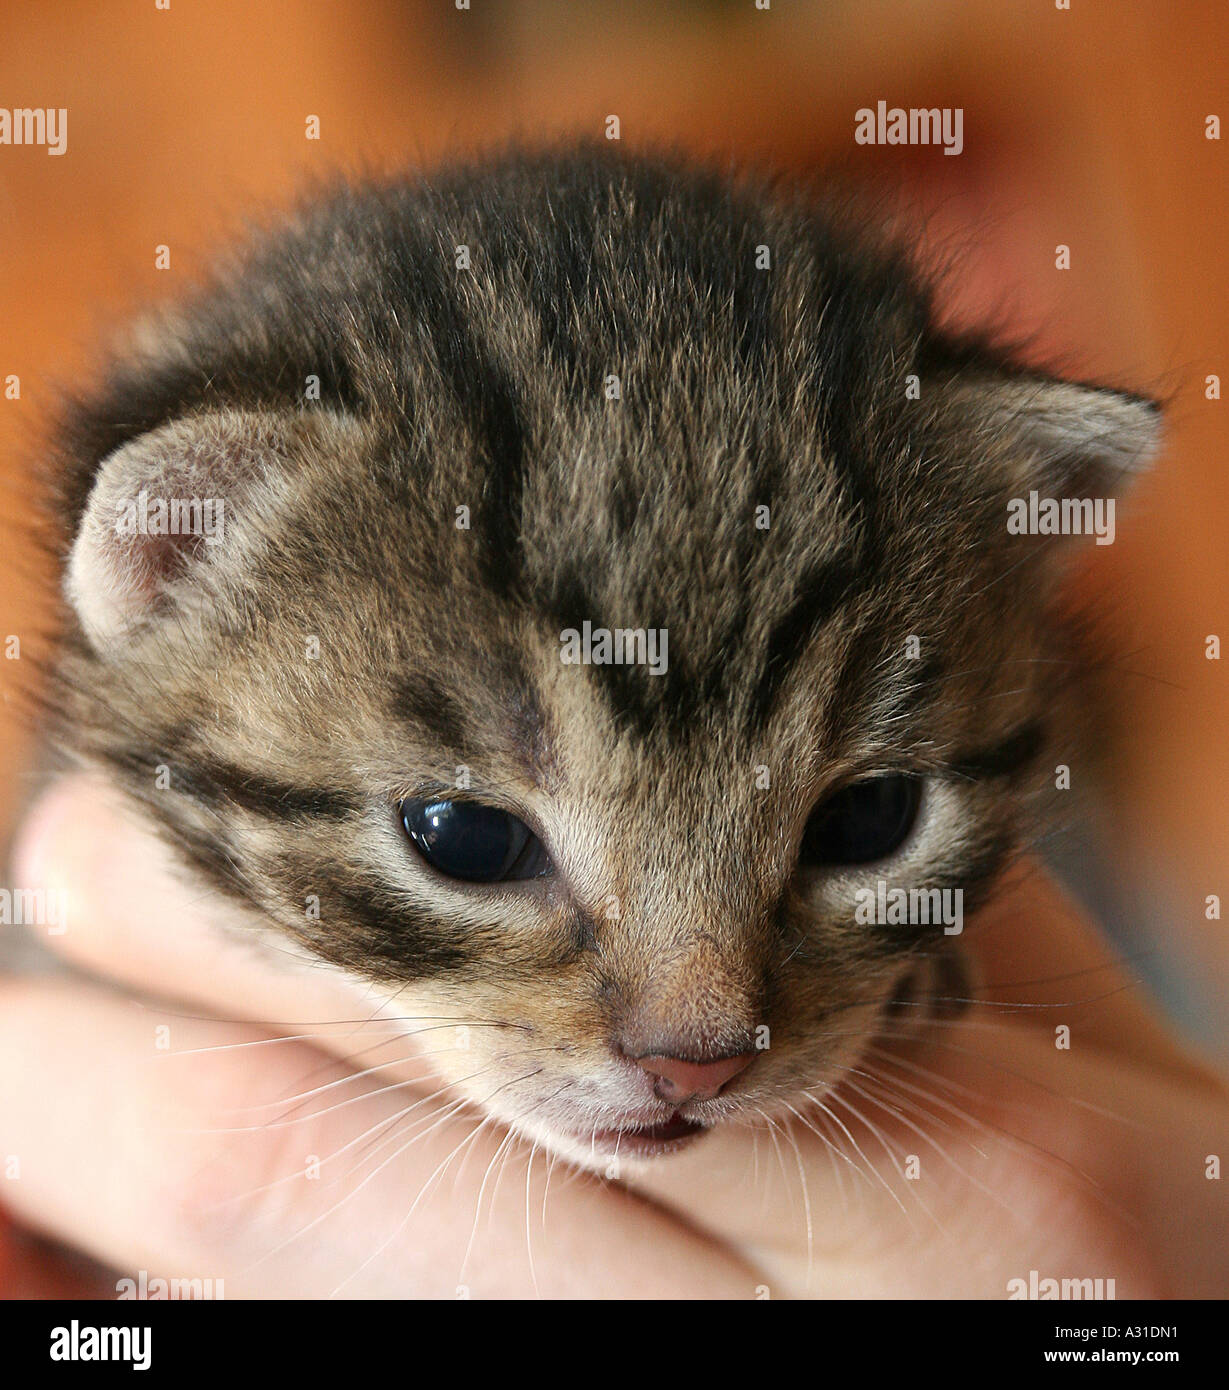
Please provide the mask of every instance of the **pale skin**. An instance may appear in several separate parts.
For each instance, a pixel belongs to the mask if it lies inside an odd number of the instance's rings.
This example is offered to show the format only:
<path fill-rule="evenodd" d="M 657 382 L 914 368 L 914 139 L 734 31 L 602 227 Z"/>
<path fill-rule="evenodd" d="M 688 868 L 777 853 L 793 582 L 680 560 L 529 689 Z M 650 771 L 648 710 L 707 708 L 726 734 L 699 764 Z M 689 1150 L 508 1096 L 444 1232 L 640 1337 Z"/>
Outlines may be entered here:
<path fill-rule="evenodd" d="M 97 1256 L 121 1273 L 225 1279 L 226 1296 L 737 1298 L 819 1296 L 1006 1298 L 1013 1279 L 1043 1276 L 1115 1278 L 1117 1296 L 1223 1297 L 1229 1289 L 1227 1181 L 1208 1177 L 1210 1155 L 1229 1160 L 1229 1098 L 1222 1083 L 1183 1054 L 1096 934 L 1037 872 L 967 931 L 983 980 L 978 997 L 1061 1005 L 1008 1011 L 987 1006 L 936 1028 L 933 1042 L 873 1050 L 827 1126 L 843 1157 L 800 1120 L 769 1132 L 728 1126 L 611 1184 L 570 1170 L 454 1105 L 406 1042 L 360 1024 L 373 1010 L 364 989 L 225 932 L 225 909 L 172 872 L 158 843 L 89 784 L 75 779 L 50 790 L 19 835 L 10 882 L 67 893 L 68 930 L 42 938 L 76 973 L 0 982 L 0 1156 L 20 1156 L 20 1179 L 4 1183 L 3 1200 L 16 1219 Z M 1055 1046 L 1059 1026 L 1070 1027 L 1070 1048 Z"/>

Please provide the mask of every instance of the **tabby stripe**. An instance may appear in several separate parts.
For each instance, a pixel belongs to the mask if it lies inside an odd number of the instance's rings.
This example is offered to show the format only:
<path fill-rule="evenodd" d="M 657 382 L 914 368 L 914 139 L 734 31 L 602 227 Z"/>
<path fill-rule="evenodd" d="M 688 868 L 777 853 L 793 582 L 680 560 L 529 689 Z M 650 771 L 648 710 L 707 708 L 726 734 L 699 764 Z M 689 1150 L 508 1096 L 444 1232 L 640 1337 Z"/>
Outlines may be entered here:
<path fill-rule="evenodd" d="M 1008 777 L 1018 772 L 1036 758 L 1045 742 L 1041 725 L 1034 722 L 1026 725 L 989 747 L 959 755 L 951 763 L 952 771 L 958 776 L 972 780 L 994 779 Z"/>
<path fill-rule="evenodd" d="M 765 363 L 768 347 L 774 336 L 773 289 L 775 278 L 772 273 L 756 270 L 754 262 L 754 247 L 750 242 L 740 249 L 740 261 L 734 269 L 737 276 L 734 291 L 732 308 L 737 334 L 735 352 L 744 368 L 754 373 L 762 372 Z"/>
<path fill-rule="evenodd" d="M 357 804 L 344 793 L 334 789 L 298 786 L 280 782 L 224 763 L 206 763 L 172 771 L 172 786 L 179 785 L 206 804 L 216 805 L 225 802 L 255 814 L 271 818 L 299 817 L 332 820 L 342 820 L 357 811 Z"/>
<path fill-rule="evenodd" d="M 462 750 L 466 741 L 466 722 L 464 713 L 457 701 L 427 672 L 413 671 L 402 676 L 395 682 L 392 700 L 392 711 L 398 719 L 407 720 L 427 731 L 438 744 L 451 750 Z"/>
<path fill-rule="evenodd" d="M 499 593 L 515 589 L 520 581 L 521 559 L 520 542 L 526 447 L 521 400 L 509 376 L 484 343 L 479 342 L 455 285 L 445 277 L 438 248 L 433 248 L 425 263 L 435 267 L 431 314 L 424 316 L 423 327 L 430 333 L 442 374 L 466 421 L 475 426 L 489 467 L 477 508 L 476 525 L 483 544 L 484 571 L 489 585 Z"/>
<path fill-rule="evenodd" d="M 416 979 L 461 967 L 470 962 L 474 953 L 467 948 L 466 934 L 452 923 L 442 923 L 427 912 L 393 901 L 381 885 L 366 885 L 359 881 L 347 886 L 325 882 L 321 896 L 321 932 L 314 949 L 338 963 L 372 973 L 373 965 L 385 965 L 391 978 Z M 356 924 L 362 931 L 361 939 L 354 940 L 353 929 Z M 340 918 L 333 919 L 333 907 L 340 909 Z M 309 872 L 302 882 L 314 882 Z"/>
<path fill-rule="evenodd" d="M 863 584 L 863 577 L 859 566 L 848 556 L 838 556 L 812 566 L 804 576 L 792 602 L 770 631 L 762 657 L 762 671 L 751 701 L 751 718 L 754 726 L 761 726 L 770 713 L 781 688 L 795 665 L 819 631 Z"/>

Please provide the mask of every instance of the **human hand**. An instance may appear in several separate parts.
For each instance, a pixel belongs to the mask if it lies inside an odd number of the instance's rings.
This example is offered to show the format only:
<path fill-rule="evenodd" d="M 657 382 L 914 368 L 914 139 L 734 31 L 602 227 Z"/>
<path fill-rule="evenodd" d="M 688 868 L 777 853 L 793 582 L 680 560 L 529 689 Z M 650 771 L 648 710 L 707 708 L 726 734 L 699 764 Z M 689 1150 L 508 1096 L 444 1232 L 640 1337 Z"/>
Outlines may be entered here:
<path fill-rule="evenodd" d="M 73 779 L 50 790 L 19 837 L 14 881 L 67 893 L 68 931 L 46 941 L 80 975 L 5 979 L 0 1023 L 0 1153 L 20 1157 L 20 1177 L 2 1189 L 14 1216 L 102 1259 L 122 1275 L 224 1280 L 226 1296 L 727 1297 L 1008 1297 L 1017 1278 L 1114 1278 L 1117 1296 L 1220 1296 L 1229 1285 L 1223 1186 L 1206 1176 L 1208 1156 L 1227 1152 L 1229 1109 L 1223 1089 L 1187 1061 L 1128 991 L 1104 949 L 1046 884 L 1030 875 L 969 932 L 988 1000 L 962 1019 L 937 1022 L 928 1043 L 877 1042 L 828 1106 L 757 1131 L 729 1125 L 612 1183 L 574 1170 L 502 1131 L 443 1090 L 406 1031 L 377 1012 L 361 986 L 257 939 L 235 910 L 187 885 L 158 841 L 91 783 Z M 1054 1046 L 1059 1025 L 1071 1028 L 1070 1050 Z"/>

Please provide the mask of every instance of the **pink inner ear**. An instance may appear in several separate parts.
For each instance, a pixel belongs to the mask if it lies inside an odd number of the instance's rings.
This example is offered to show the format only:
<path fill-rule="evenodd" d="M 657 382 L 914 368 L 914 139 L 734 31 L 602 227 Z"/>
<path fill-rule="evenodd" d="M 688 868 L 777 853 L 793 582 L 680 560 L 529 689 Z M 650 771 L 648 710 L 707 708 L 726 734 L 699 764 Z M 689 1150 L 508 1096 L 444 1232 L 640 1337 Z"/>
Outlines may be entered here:
<path fill-rule="evenodd" d="M 67 584 L 69 595 L 89 635 L 111 639 L 156 609 L 169 583 L 181 577 L 210 550 L 221 548 L 225 539 L 225 498 L 156 496 L 150 509 L 141 504 L 150 500 L 146 489 L 135 498 L 125 497 L 113 478 L 100 478 L 72 553 Z"/>
<path fill-rule="evenodd" d="M 227 549 L 227 527 L 237 511 L 231 500 L 246 492 L 270 461 L 285 454 L 287 423 L 271 417 L 230 413 L 175 422 L 123 446 L 102 463 L 69 562 L 65 588 L 87 634 L 96 645 L 116 640 L 133 625 L 155 612 L 170 583 Z"/>
<path fill-rule="evenodd" d="M 116 567 L 124 574 L 126 584 L 138 606 L 152 606 L 166 581 L 176 578 L 187 570 L 192 560 L 198 558 L 204 537 L 190 534 L 157 535 L 139 534 L 128 536 L 116 534 Z"/>

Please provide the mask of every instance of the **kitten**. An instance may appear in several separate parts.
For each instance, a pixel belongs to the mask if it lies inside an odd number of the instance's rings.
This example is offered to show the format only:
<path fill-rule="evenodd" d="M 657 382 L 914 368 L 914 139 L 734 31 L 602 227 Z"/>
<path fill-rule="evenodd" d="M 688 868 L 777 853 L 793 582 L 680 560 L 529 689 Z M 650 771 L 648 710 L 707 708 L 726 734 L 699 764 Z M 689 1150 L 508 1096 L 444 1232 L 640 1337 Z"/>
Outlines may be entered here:
<path fill-rule="evenodd" d="M 59 477 L 72 619 L 61 662 L 60 743 L 139 803 L 195 873 L 323 960 L 375 984 L 398 1015 L 483 1022 L 460 1051 L 449 1027 L 421 1033 L 441 1072 L 485 1110 L 580 1163 L 666 1154 L 720 1122 L 777 1112 L 833 1085 L 890 1016 L 924 1020 L 967 1001 L 956 907 L 971 913 L 1046 817 L 1045 792 L 1080 723 L 1072 641 L 1052 610 L 1056 543 L 1008 528 L 1012 499 L 1111 497 L 1156 448 L 1158 415 L 1148 400 L 1033 374 L 984 342 L 945 335 L 916 271 L 830 211 L 672 162 L 587 151 L 502 157 L 445 176 L 341 188 L 247 248 L 209 287 L 144 334 L 65 424 Z M 883 909 L 896 889 L 915 889 L 905 921 Z"/>

